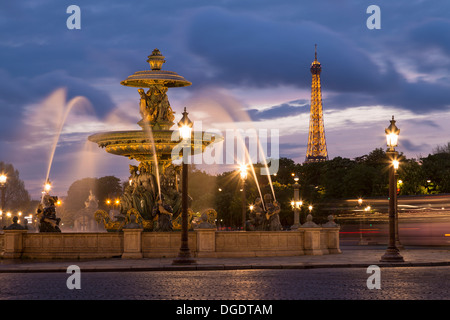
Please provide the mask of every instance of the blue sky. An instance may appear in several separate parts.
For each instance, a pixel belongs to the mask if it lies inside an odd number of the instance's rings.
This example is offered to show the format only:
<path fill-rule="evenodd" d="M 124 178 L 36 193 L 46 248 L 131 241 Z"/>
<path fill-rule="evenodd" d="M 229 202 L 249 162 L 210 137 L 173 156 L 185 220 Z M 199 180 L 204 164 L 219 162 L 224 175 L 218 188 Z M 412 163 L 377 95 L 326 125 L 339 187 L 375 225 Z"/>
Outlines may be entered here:
<path fill-rule="evenodd" d="M 127 176 L 129 160 L 108 154 L 86 140 L 89 135 L 97 132 L 139 128 L 138 96 L 136 89 L 122 86 L 120 82 L 135 71 L 148 69 L 147 56 L 158 47 L 166 58 L 164 69 L 177 72 L 193 83 L 190 87 L 170 89 L 168 93 L 172 107 L 179 115 L 186 106 L 193 121 L 203 121 L 203 126 L 225 129 L 231 121 L 261 128 L 280 129 L 280 155 L 302 162 L 306 154 L 311 78 L 309 68 L 314 56 L 314 44 L 318 44 L 318 59 L 322 64 L 322 85 L 326 137 L 330 159 L 339 156 L 353 158 L 384 146 L 384 130 L 393 114 L 401 131 L 399 149 L 409 157 L 427 156 L 436 146 L 449 142 L 450 98 L 449 72 L 450 64 L 450 3 L 446 1 L 352 1 L 348 0 L 288 1 L 113 1 L 42 1 L 4 1 L 0 5 L 0 160 L 14 165 L 34 198 L 38 197 L 48 168 L 53 146 L 65 108 L 71 107 L 56 148 L 50 171 L 56 194 L 64 196 L 72 181 L 90 176 L 115 175 L 124 180 Z M 73 3 L 81 8 L 81 30 L 68 30 L 66 8 Z M 366 9 L 372 3 L 381 9 L 381 29 L 368 30 Z"/>

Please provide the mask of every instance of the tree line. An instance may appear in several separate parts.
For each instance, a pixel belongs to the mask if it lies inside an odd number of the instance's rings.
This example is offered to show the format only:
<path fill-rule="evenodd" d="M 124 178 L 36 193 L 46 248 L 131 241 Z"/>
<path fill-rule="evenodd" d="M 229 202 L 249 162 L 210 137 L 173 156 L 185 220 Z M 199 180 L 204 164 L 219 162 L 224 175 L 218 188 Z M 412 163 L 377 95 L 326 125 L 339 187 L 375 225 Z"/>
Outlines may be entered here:
<path fill-rule="evenodd" d="M 328 212 L 320 209 L 324 203 L 335 200 L 377 197 L 388 197 L 388 168 L 390 160 L 382 148 L 377 148 L 367 154 L 353 159 L 337 157 L 324 162 L 308 163 L 296 163 L 290 158 L 279 158 L 279 169 L 276 175 L 266 176 L 260 174 L 262 164 L 254 164 L 255 176 L 250 171 L 245 182 L 244 192 L 238 170 L 225 172 L 217 175 L 212 175 L 197 169 L 192 164 L 189 168 L 189 194 L 192 198 L 192 208 L 196 213 L 213 207 L 218 213 L 218 226 L 240 227 L 242 223 L 242 199 L 245 195 L 248 214 L 250 205 L 259 197 L 263 198 L 265 194 L 274 192 L 275 199 L 281 204 L 280 220 L 285 227 L 293 224 L 292 208 L 294 176 L 299 177 L 300 197 L 304 203 L 301 213 L 301 219 L 309 212 L 308 206 L 313 205 L 312 213 L 316 218 L 325 219 Z M 403 154 L 399 154 L 400 166 L 398 172 L 398 195 L 416 195 L 450 193 L 450 142 L 446 145 L 437 147 L 426 157 L 408 159 Z M 127 182 L 121 182 L 119 178 L 112 176 L 97 178 L 85 178 L 74 182 L 69 188 L 61 206 L 58 211 L 64 223 L 68 226 L 72 225 L 77 212 L 83 208 L 90 192 L 94 194 L 99 202 L 99 209 L 108 210 L 119 207 L 114 201 L 119 198 Z M 19 177 L 19 172 L 10 164 L 0 162 L 0 167 L 8 175 L 7 186 L 5 190 L 5 211 L 10 210 L 28 212 L 34 212 L 39 200 L 32 200 L 23 182 Z"/>

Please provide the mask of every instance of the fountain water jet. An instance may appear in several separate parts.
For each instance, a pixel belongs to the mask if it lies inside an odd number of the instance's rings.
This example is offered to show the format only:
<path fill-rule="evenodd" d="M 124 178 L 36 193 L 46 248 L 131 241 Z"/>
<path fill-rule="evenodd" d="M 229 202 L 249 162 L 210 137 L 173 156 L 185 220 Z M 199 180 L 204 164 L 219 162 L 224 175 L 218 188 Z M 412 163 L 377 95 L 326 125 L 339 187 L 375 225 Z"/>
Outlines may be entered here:
<path fill-rule="evenodd" d="M 50 155 L 49 163 L 46 174 L 45 181 L 47 181 L 49 177 L 51 167 L 56 148 L 62 132 L 64 125 L 66 122 L 67 118 L 73 107 L 74 106 L 80 101 L 82 101 L 86 99 L 86 98 L 79 96 L 77 96 L 69 101 L 64 112 L 60 121 L 59 122 L 59 126 L 55 135 Z"/>
<path fill-rule="evenodd" d="M 50 173 L 54 160 L 56 149 L 63 133 L 64 126 L 66 125 L 69 115 L 77 106 L 78 110 L 81 107 L 91 106 L 89 102 L 85 97 L 79 96 L 72 98 L 70 101 L 66 102 L 66 90 L 62 88 L 56 90 L 48 97 L 36 106 L 34 104 L 27 113 L 24 121 L 30 128 L 31 135 L 30 138 L 32 142 L 35 137 L 40 137 L 36 142 L 31 144 L 30 148 L 41 146 L 46 140 L 45 136 L 52 136 L 52 141 L 45 172 L 44 185 L 48 183 L 50 177 Z M 44 191 L 41 195 L 41 203 L 42 205 L 46 193 Z M 52 125 L 54 126 L 54 130 L 52 130 Z M 52 115 L 50 118 L 48 114 Z"/>

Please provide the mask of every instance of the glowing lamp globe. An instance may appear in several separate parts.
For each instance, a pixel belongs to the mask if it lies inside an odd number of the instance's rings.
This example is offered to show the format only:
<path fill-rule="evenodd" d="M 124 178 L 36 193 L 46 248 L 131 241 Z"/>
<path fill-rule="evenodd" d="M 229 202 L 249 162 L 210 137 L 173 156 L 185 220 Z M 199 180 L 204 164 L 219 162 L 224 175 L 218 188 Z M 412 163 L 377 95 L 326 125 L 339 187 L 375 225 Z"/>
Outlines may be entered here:
<path fill-rule="evenodd" d="M 390 150 L 394 150 L 394 146 L 395 148 L 398 144 L 398 139 L 400 131 L 401 130 L 397 128 L 395 124 L 394 116 L 392 116 L 392 120 L 390 121 L 390 125 L 389 127 L 385 129 L 386 138 L 387 146 L 388 146 Z"/>

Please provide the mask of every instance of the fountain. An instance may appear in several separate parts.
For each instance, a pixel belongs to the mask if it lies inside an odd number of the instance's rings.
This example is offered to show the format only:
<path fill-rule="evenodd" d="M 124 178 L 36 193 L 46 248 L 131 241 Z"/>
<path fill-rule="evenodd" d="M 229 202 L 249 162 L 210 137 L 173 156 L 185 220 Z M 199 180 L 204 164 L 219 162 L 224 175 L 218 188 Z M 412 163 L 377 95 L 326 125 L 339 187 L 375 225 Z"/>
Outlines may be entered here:
<path fill-rule="evenodd" d="M 201 155 L 209 145 L 221 140 L 223 136 L 201 131 L 191 132 L 191 139 L 181 141 L 178 130 L 171 130 L 175 119 L 175 114 L 170 105 L 167 95 L 168 88 L 184 87 L 192 84 L 174 72 L 160 70 L 165 60 L 159 50 L 155 49 L 148 58 L 150 70 L 136 72 L 120 84 L 136 88 L 139 95 L 139 111 L 142 118 L 138 123 L 140 130 L 103 132 L 91 135 L 88 140 L 95 143 L 109 153 L 126 157 L 139 163 L 129 165 L 130 172 L 129 181 L 120 198 L 120 211 L 118 216 L 112 217 L 106 212 L 97 208 L 98 203 L 92 193 L 86 202 L 84 211 L 90 211 L 97 223 L 102 222 L 108 232 L 70 232 L 62 233 L 58 226 L 60 221 L 56 216 L 55 202 L 57 198 L 46 193 L 39 207 L 37 216 L 40 222 L 39 233 L 29 233 L 14 220 L 14 224 L 4 230 L 4 249 L 3 258 L 63 258 L 67 259 L 123 257 L 128 258 L 179 257 L 185 243 L 191 242 L 195 257 L 253 257 L 313 254 L 317 255 L 339 253 L 339 226 L 335 224 L 332 217 L 326 225 L 321 226 L 312 222 L 312 216 L 308 216 L 308 222 L 296 229 L 288 232 L 281 230 L 279 218 L 280 203 L 277 202 L 269 175 L 269 181 L 272 193 L 262 194 L 262 190 L 258 188 L 259 197 L 247 223 L 249 232 L 222 232 L 215 229 L 216 210 L 208 209 L 199 214 L 188 209 L 188 227 L 196 229 L 186 237 L 185 219 L 183 219 L 183 229 L 180 249 L 180 237 L 173 231 L 181 229 L 181 206 L 181 191 L 179 187 L 181 166 L 177 164 L 181 151 L 189 150 L 191 155 Z M 248 161 L 256 181 L 256 173 L 247 149 L 245 149 L 244 164 Z M 264 169 L 268 167 L 264 154 Z M 242 143 L 245 137 L 241 136 Z"/>
<path fill-rule="evenodd" d="M 130 171 L 129 184 L 125 189 L 120 199 L 120 216 L 118 221 L 113 221 L 107 212 L 100 210 L 95 211 L 95 219 L 99 222 L 103 222 L 108 231 L 120 231 L 130 220 L 130 215 L 134 215 L 135 222 L 142 225 L 145 231 L 161 230 L 158 226 L 158 217 L 154 209 L 159 198 L 164 199 L 164 204 L 171 208 L 173 229 L 181 229 L 181 191 L 179 186 L 181 166 L 172 163 L 172 155 L 174 148 L 179 148 L 180 142 L 178 131 L 171 130 L 175 119 L 175 114 L 170 105 L 167 95 L 168 88 L 184 87 L 192 84 L 175 72 L 160 69 L 165 62 L 165 58 L 158 49 L 154 49 L 147 61 L 150 66 L 150 70 L 138 71 L 120 83 L 125 86 L 137 87 L 139 96 L 139 111 L 142 118 L 138 123 L 142 130 L 108 132 L 95 134 L 88 137 L 89 141 L 96 143 L 108 153 L 127 157 L 139 161 L 138 165 L 130 165 Z M 215 135 L 203 131 L 201 135 L 193 133 L 190 143 L 191 155 L 202 153 L 207 146 L 215 142 Z M 214 223 L 216 214 L 213 209 L 208 209 L 207 214 Z M 193 211 L 189 210 L 189 219 L 190 225 L 195 215 Z M 148 88 L 147 92 L 142 88 Z"/>
<path fill-rule="evenodd" d="M 98 208 L 98 201 L 92 191 L 90 189 L 90 193 L 85 203 L 85 207 L 77 212 L 74 218 L 74 231 L 79 232 L 94 232 L 99 231 L 98 225 L 94 219 L 94 214 Z"/>

